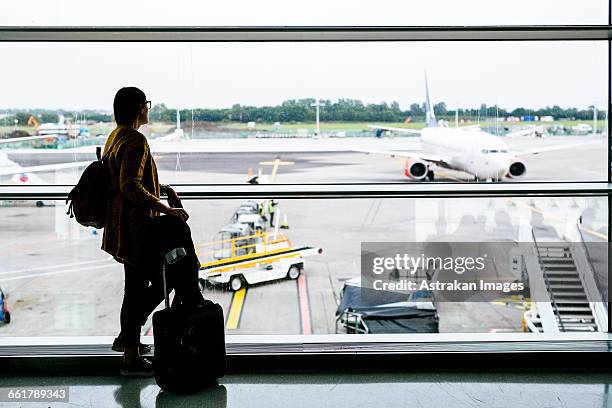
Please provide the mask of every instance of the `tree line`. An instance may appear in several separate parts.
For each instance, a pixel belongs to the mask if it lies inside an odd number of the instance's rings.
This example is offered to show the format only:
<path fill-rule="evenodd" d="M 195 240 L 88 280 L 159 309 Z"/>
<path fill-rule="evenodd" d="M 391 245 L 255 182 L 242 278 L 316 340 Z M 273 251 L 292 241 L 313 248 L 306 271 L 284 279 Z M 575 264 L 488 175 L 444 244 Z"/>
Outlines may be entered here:
<path fill-rule="evenodd" d="M 219 122 L 260 122 L 271 123 L 278 122 L 282 123 L 291 122 L 314 122 L 316 118 L 315 99 L 308 98 L 284 101 L 281 105 L 260 107 L 235 104 L 231 108 L 217 109 L 184 109 L 180 110 L 181 119 L 198 121 Z M 361 100 L 347 99 L 339 99 L 338 101 L 320 100 L 320 120 L 324 122 L 403 122 L 408 118 L 416 122 L 421 122 L 425 120 L 425 104 L 412 103 L 408 110 L 402 110 L 398 102 L 373 104 L 364 104 Z M 501 117 L 551 116 L 555 119 L 588 120 L 593 119 L 593 108 L 586 109 L 568 108 L 564 109 L 558 106 L 548 107 L 537 109 L 517 108 L 513 110 L 505 110 L 494 105 L 490 106 L 483 104 L 478 108 L 459 109 L 458 114 L 460 118 L 468 119 Z M 167 108 L 164 104 L 154 105 L 150 113 L 150 119 L 158 121 L 171 122 L 176 120 L 176 110 Z M 443 101 L 434 105 L 434 112 L 439 119 L 453 120 L 455 116 L 455 110 L 449 109 Z M 598 109 L 598 118 L 604 118 L 606 112 Z"/>
<path fill-rule="evenodd" d="M 231 108 L 209 109 L 202 108 L 190 109 L 180 109 L 181 121 L 191 120 L 209 122 L 251 122 L 280 123 L 311 122 L 315 121 L 315 99 L 307 99 L 288 100 L 277 106 L 250 106 L 235 104 Z M 336 101 L 320 100 L 320 120 L 324 122 L 403 122 L 408 118 L 415 122 L 422 122 L 425 118 L 425 103 L 412 103 L 407 110 L 402 110 L 398 102 L 371 104 L 366 104 L 359 100 L 349 99 L 340 99 Z M 461 119 L 491 118 L 500 117 L 551 116 L 555 119 L 590 120 L 593 116 L 593 109 L 562 108 L 558 105 L 538 109 L 518 108 L 510 110 L 483 104 L 478 108 L 458 109 L 458 114 Z M 112 114 L 90 110 L 75 112 L 60 110 L 39 110 L 5 110 L 4 120 L 0 120 L 0 124 L 13 125 L 16 119 L 19 125 L 25 125 L 32 114 L 41 123 L 53 123 L 58 121 L 60 114 L 74 122 L 83 119 L 89 122 L 112 122 Z M 164 103 L 153 106 L 150 112 L 150 120 L 172 123 L 176 121 L 176 110 L 169 108 Z M 439 119 L 454 120 L 456 110 L 448 109 L 444 101 L 434 105 L 434 112 Z M 605 118 L 605 111 L 598 110 L 598 118 Z"/>

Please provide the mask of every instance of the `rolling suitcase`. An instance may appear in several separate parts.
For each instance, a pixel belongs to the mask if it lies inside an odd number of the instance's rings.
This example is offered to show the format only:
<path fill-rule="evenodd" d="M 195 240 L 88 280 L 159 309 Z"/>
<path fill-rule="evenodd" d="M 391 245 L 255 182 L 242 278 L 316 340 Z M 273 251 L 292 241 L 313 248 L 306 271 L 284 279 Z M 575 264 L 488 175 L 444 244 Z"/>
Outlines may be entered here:
<path fill-rule="evenodd" d="M 163 279 L 165 298 L 165 308 L 153 314 L 154 344 L 154 359 L 155 379 L 160 388 L 166 391 L 180 393 L 194 392 L 207 386 L 224 375 L 226 367 L 225 355 L 224 322 L 222 307 L 206 299 L 203 305 L 189 306 L 174 302 L 170 307 L 166 286 L 166 263 L 172 264 L 186 254 L 183 248 L 177 248 L 165 255 L 163 266 Z"/>

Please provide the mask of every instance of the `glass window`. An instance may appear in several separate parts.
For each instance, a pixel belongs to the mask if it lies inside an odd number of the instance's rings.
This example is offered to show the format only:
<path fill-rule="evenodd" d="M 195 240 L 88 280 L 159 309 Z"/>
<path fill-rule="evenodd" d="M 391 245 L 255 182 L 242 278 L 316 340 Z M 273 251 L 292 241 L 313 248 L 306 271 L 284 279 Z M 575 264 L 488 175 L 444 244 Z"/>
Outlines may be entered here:
<path fill-rule="evenodd" d="M 436 0 L 414 4 L 385 0 L 374 2 L 363 0 L 337 0 L 332 3 L 319 0 L 288 3 L 280 0 L 266 0 L 255 2 L 244 0 L 234 0 L 221 3 L 205 3 L 193 0 L 185 1 L 172 6 L 161 0 L 148 1 L 145 8 L 140 4 L 113 0 L 86 6 L 76 0 L 58 0 L 51 2 L 43 0 L 27 0 L 19 2 L 18 8 L 15 2 L 3 2 L 0 6 L 0 26 L 134 26 L 138 27 L 155 26 L 471 26 L 498 25 L 581 25 L 608 24 L 608 3 L 604 0 L 585 0 L 578 4 L 570 0 L 546 0 L 536 1 L 518 0 L 501 4 L 483 0 L 466 0 L 459 2 Z"/>
<path fill-rule="evenodd" d="M 400 5 L 388 1 L 287 4 L 275 0 L 257 3 L 241 1 L 213 5 L 188 2 L 175 7 L 153 0 L 146 8 L 113 1 L 93 10 L 71 0 L 26 0 L 19 8 L 0 3 L 0 27 L 64 26 L 69 27 L 135 27 L 135 32 L 157 26 L 177 29 L 169 42 L 70 42 L 70 37 L 57 37 L 51 42 L 22 42 L 17 28 L 15 42 L 0 41 L 2 88 L 0 99 L 0 193 L 17 190 L 34 193 L 33 199 L 0 200 L 0 338 L 55 336 L 116 336 L 124 282 L 122 266 L 101 250 L 102 231 L 82 227 L 66 216 L 64 202 L 35 196 L 43 190 L 74 184 L 114 127 L 111 100 L 121 86 L 140 86 L 150 101 L 149 123 L 139 129 L 147 138 L 162 181 L 196 194 L 212 192 L 206 199 L 184 199 L 200 263 L 199 284 L 204 296 L 220 304 L 226 313 L 226 334 L 289 335 L 335 334 L 334 342 L 348 334 L 400 334 L 409 342 L 413 333 L 481 333 L 477 339 L 491 339 L 490 333 L 550 333 L 561 338 L 570 332 L 582 339 L 608 330 L 609 192 L 594 181 L 609 182 L 608 112 L 610 89 L 609 40 L 541 40 L 546 25 L 567 25 L 585 34 L 584 25 L 608 26 L 609 2 L 589 0 L 577 6 L 567 1 L 515 2 L 504 8 L 481 0 Z M 478 25 L 491 30 L 498 25 L 535 25 L 510 41 L 454 41 L 452 33 L 440 41 L 374 41 L 372 29 L 348 41 L 292 42 L 294 37 L 265 42 L 179 42 L 190 27 L 411 26 L 455 26 L 458 32 Z M 556 190 L 521 192 L 522 197 L 497 196 L 521 185 L 497 183 L 540 182 Z M 271 200 L 273 188 L 249 185 L 282 184 L 294 193 Z M 375 198 L 392 187 L 408 193 L 404 198 Z M 415 191 L 436 191 L 426 198 L 408 198 Z M 330 191 L 333 198 L 315 198 L 308 193 Z M 152 334 L 150 317 L 141 334 Z"/>
<path fill-rule="evenodd" d="M 204 296 L 218 302 L 225 309 L 227 334 L 304 334 L 387 333 L 406 334 L 418 332 L 455 333 L 601 331 L 606 330 L 608 212 L 606 197 L 538 197 L 534 198 L 372 199 L 278 199 L 273 218 L 266 209 L 259 232 L 246 223 L 232 222 L 233 215 L 250 202 L 243 200 L 184 200 L 185 207 L 190 211 L 190 225 L 202 266 L 200 277 Z M 4 201 L 0 209 L 0 284 L 12 322 L 0 326 L 0 336 L 30 336 L 117 335 L 119 328 L 119 312 L 123 294 L 123 267 L 101 250 L 101 231 L 79 226 L 64 214 L 62 202 L 14 201 Z M 424 289 L 369 292 L 364 267 L 368 242 L 394 249 L 397 243 L 425 242 L 424 255 L 464 259 L 467 253 L 481 253 L 494 259 L 483 273 L 455 273 L 432 264 L 411 274 L 411 266 L 393 271 L 403 279 L 433 282 L 471 281 L 475 279 L 525 285 L 526 290 L 496 288 L 465 293 Z M 531 242 L 530 252 L 521 252 L 521 243 Z M 151 320 L 143 328 L 143 334 L 150 334 Z M 233 261 L 231 269 L 220 261 Z M 270 320 L 269 311 L 275 310 L 275 318 Z"/>
<path fill-rule="evenodd" d="M 533 41 L 529 42 L 405 42 L 259 43 L 0 43 L 0 53 L 13 63 L 0 66 L 1 76 L 14 79 L 4 84 L 0 110 L 0 137 L 14 139 L 13 143 L 0 143 L 0 183 L 15 184 L 75 183 L 81 170 L 66 167 L 94 159 L 95 146 L 103 144 L 114 125 L 112 121 L 112 99 L 117 89 L 128 84 L 141 87 L 152 102 L 149 124 L 140 128 L 148 139 L 165 183 L 320 183 L 462 181 L 501 179 L 505 181 L 581 181 L 606 179 L 607 67 L 608 50 L 606 41 Z M 483 144 L 511 152 L 512 162 L 471 163 L 469 148 L 479 153 Z M 426 125 L 425 71 L 436 123 Z"/>

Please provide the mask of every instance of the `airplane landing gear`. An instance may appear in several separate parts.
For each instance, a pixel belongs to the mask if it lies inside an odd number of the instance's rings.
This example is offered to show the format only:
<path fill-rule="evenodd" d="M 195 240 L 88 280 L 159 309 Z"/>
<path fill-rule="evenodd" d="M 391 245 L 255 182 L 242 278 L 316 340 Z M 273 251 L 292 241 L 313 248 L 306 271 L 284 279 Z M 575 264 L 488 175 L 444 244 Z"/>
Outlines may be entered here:
<path fill-rule="evenodd" d="M 434 181 L 435 175 L 434 176 L 434 171 L 432 170 L 428 170 L 426 176 L 429 181 Z"/>

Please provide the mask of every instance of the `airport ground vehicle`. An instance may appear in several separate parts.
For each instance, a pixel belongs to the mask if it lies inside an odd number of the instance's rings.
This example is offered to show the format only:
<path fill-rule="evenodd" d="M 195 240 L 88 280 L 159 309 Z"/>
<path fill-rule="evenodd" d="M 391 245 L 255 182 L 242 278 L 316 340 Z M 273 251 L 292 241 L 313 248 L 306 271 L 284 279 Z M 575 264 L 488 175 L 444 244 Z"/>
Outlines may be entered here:
<path fill-rule="evenodd" d="M 200 282 L 202 286 L 211 285 L 226 285 L 233 291 L 237 291 L 249 285 L 282 279 L 298 279 L 304 269 L 305 257 L 322 253 L 322 249 L 308 246 L 293 246 L 288 236 L 279 232 L 279 226 L 273 230 L 268 230 L 262 208 L 263 204 L 249 199 L 241 204 L 230 219 L 230 224 L 225 225 L 219 232 L 217 238 L 210 242 L 197 245 L 198 256 L 201 262 L 200 275 Z"/>
<path fill-rule="evenodd" d="M 243 224 L 233 224 L 225 227 L 220 233 L 220 240 L 198 246 L 198 255 L 201 261 L 200 276 L 200 283 L 204 285 L 210 284 L 214 285 L 221 284 L 228 285 L 232 291 L 238 291 L 248 285 L 281 279 L 297 279 L 304 269 L 305 257 L 322 253 L 322 249 L 308 246 L 293 247 L 288 237 L 282 234 L 275 232 L 262 233 L 258 231 L 251 235 L 241 235 L 237 226 Z M 242 231 L 248 230 L 244 227 Z"/>
<path fill-rule="evenodd" d="M 259 210 L 259 205 L 256 201 L 252 200 L 247 200 L 240 205 L 236 212 L 236 214 L 247 214 L 245 213 L 253 214 L 257 214 Z"/>
<path fill-rule="evenodd" d="M 353 278 L 344 283 L 339 304 L 336 313 L 336 333 L 340 333 L 339 326 L 345 333 L 360 334 L 393 333 L 439 333 L 438 314 L 433 299 L 433 295 L 431 291 L 418 290 L 409 294 L 400 292 L 380 291 L 361 287 L 360 278 Z"/>
<path fill-rule="evenodd" d="M 236 221 L 237 224 L 245 224 L 249 226 L 252 230 L 257 231 L 264 231 L 266 228 L 266 224 L 264 219 L 258 214 L 238 214 Z"/>
<path fill-rule="evenodd" d="M 255 251 L 255 243 L 258 237 L 250 227 L 248 224 L 242 224 L 236 223 L 224 226 L 219 232 L 219 239 L 209 244 L 204 245 L 208 247 L 212 246 L 212 258 L 219 260 L 233 257 L 246 255 Z"/>
<path fill-rule="evenodd" d="M 234 224 L 246 224 L 250 227 L 252 231 L 264 231 L 266 228 L 266 220 L 261 216 L 260 211 L 260 204 L 252 200 L 247 200 L 241 204 L 232 217 L 230 222 Z"/>
<path fill-rule="evenodd" d="M 11 315 L 8 309 L 6 298 L 6 296 L 0 287 L 0 326 L 10 323 L 11 319 Z"/>
<path fill-rule="evenodd" d="M 248 285 L 282 279 L 297 279 L 301 273 L 304 267 L 304 260 L 301 256 L 290 260 L 280 260 L 276 262 L 271 262 L 263 264 L 258 264 L 250 267 L 234 268 L 231 273 L 211 272 L 206 273 L 206 279 L 209 283 L 216 284 L 227 284 L 232 291 L 237 291 Z"/>

